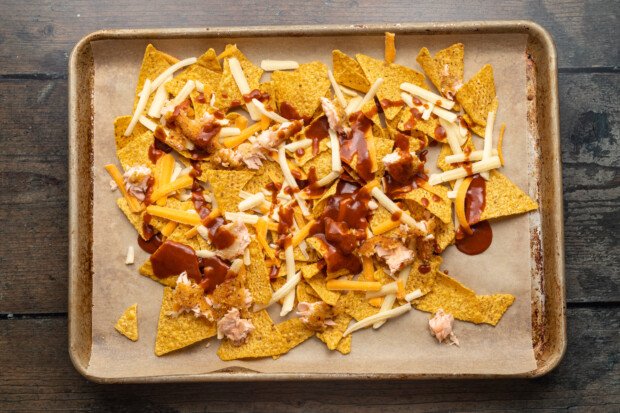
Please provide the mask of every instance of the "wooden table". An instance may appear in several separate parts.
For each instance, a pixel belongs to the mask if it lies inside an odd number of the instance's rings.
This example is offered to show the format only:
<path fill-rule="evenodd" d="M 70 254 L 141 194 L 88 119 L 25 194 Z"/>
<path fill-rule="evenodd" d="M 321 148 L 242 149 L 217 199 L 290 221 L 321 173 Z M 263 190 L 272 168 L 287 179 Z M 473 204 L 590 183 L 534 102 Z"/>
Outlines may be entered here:
<path fill-rule="evenodd" d="M 424 411 L 459 410 L 620 410 L 619 326 L 619 248 L 620 145 L 618 16 L 619 2 L 570 0 L 546 2 L 455 1 L 382 1 L 380 7 L 363 0 L 333 1 L 243 1 L 123 1 L 107 7 L 100 2 L 73 1 L 68 2 L 1 0 L 0 9 L 0 246 L 0 411 L 27 411 L 61 409 L 107 411 L 363 411 L 401 412 L 414 409 Z M 395 22 L 479 19 L 533 19 L 553 34 L 558 50 L 565 213 L 569 348 L 566 357 L 556 371 L 538 380 L 465 381 L 274 383 L 147 385 L 96 385 L 85 380 L 72 368 L 67 349 L 67 64 L 70 49 L 86 33 L 105 28 L 188 27 L 254 25 Z"/>

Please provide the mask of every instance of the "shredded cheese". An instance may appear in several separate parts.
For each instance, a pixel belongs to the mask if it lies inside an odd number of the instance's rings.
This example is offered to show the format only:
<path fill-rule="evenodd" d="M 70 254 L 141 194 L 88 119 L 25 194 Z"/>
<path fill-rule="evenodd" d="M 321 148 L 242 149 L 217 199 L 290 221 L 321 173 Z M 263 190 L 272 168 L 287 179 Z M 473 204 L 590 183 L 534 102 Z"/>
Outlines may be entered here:
<path fill-rule="evenodd" d="M 359 96 L 356 96 L 351 99 L 348 103 L 348 104 L 345 108 L 345 115 L 349 115 L 354 112 L 363 98 Z"/>
<path fill-rule="evenodd" d="M 415 299 L 422 297 L 424 295 L 419 288 L 405 295 L 405 299 L 407 302 L 411 302 L 412 301 Z"/>
<path fill-rule="evenodd" d="M 150 215 L 166 219 L 180 223 L 195 226 L 201 224 L 200 216 L 195 212 L 189 211 L 183 211 L 171 208 L 166 207 L 162 207 L 155 205 L 151 205 L 146 208 L 146 212 Z"/>
<path fill-rule="evenodd" d="M 137 105 L 131 120 L 129 124 L 124 133 L 124 136 L 130 136 L 134 128 L 145 109 L 148 101 L 150 86 L 151 88 L 151 81 L 147 78 L 144 83 L 142 91 L 140 93 L 140 97 Z"/>
<path fill-rule="evenodd" d="M 259 192 L 255 194 L 254 194 L 240 202 L 238 206 L 239 211 L 243 211 L 254 208 L 255 207 L 260 205 L 265 201 L 265 197 L 264 193 L 260 192 Z"/>
<path fill-rule="evenodd" d="M 278 162 L 282 171 L 284 177 L 289 186 L 294 189 L 298 189 L 298 186 L 292 174 L 290 169 L 286 157 L 286 153 L 283 144 L 278 150 Z"/>
<path fill-rule="evenodd" d="M 208 250 L 196 250 L 196 255 L 200 258 L 212 258 L 216 256 L 216 254 L 214 251 Z"/>
<path fill-rule="evenodd" d="M 214 208 L 205 218 L 201 220 L 201 225 L 196 226 L 187 231 L 184 235 L 186 238 L 190 239 L 199 234 L 205 239 L 209 239 L 208 236 L 208 229 L 202 224 L 213 220 L 221 215 L 221 210 L 218 208 Z"/>
<path fill-rule="evenodd" d="M 258 218 L 256 225 L 256 236 L 259 243 L 265 252 L 265 253 L 270 259 L 275 260 L 276 256 L 275 252 L 269 245 L 266 238 L 268 229 L 267 226 L 267 221 L 262 218 Z"/>
<path fill-rule="evenodd" d="M 163 72 L 154 80 L 150 86 L 150 90 L 149 95 L 159 87 L 167 79 L 171 76 L 178 70 L 186 66 L 196 63 L 197 59 L 196 57 L 192 57 L 180 61 L 174 64 L 167 69 Z"/>
<path fill-rule="evenodd" d="M 427 233 L 427 228 L 425 223 L 417 221 L 399 207 L 390 199 L 377 187 L 375 186 L 371 191 L 372 196 L 385 208 L 392 214 L 399 213 L 400 215 L 400 221 L 413 228 L 417 228 L 419 230 L 423 233 Z"/>
<path fill-rule="evenodd" d="M 175 160 L 173 154 L 166 154 L 160 158 L 157 163 L 160 167 L 160 177 L 159 182 L 156 183 L 158 188 L 162 186 L 171 182 L 172 175 L 175 167 Z M 165 206 L 167 201 L 167 196 L 164 195 L 156 201 L 157 205 L 161 206 Z"/>
<path fill-rule="evenodd" d="M 431 102 L 427 102 L 421 117 L 422 117 L 423 120 L 428 120 L 430 117 L 435 107 L 435 104 Z"/>
<path fill-rule="evenodd" d="M 374 281 L 360 281 L 344 280 L 334 279 L 326 282 L 326 287 L 328 290 L 337 291 L 347 290 L 350 291 L 379 291 L 381 288 L 381 283 Z"/>
<path fill-rule="evenodd" d="M 393 306 L 396 299 L 396 293 L 392 293 L 385 296 L 382 305 L 380 309 L 380 313 L 389 311 Z M 411 271 L 411 265 L 409 265 L 400 270 L 399 275 L 397 279 L 397 283 L 401 283 L 402 286 L 406 285 L 409 275 Z M 385 322 L 385 320 L 381 320 L 373 324 L 373 328 L 376 329 L 380 328 Z"/>
<path fill-rule="evenodd" d="M 260 306 L 254 305 L 254 312 L 259 311 L 268 307 L 272 305 L 277 302 L 284 297 L 290 292 L 293 291 L 301 279 L 301 272 L 297 272 L 294 276 L 287 280 L 285 284 L 273 293 L 271 299 L 267 305 Z"/>
<path fill-rule="evenodd" d="M 174 231 L 177 228 L 178 224 L 178 223 L 173 221 L 169 221 L 162 229 L 161 232 L 165 237 L 169 237 Z"/>
<path fill-rule="evenodd" d="M 478 173 L 495 169 L 501 167 L 501 163 L 498 156 L 493 156 L 486 160 L 482 160 L 471 165 L 471 170 L 461 167 L 446 171 L 442 173 L 431 174 L 428 182 L 431 186 L 465 177 Z"/>
<path fill-rule="evenodd" d="M 396 317 L 401 315 L 411 310 L 411 304 L 408 303 L 390 310 L 384 312 L 380 312 L 374 315 L 361 320 L 348 327 L 343 334 L 343 337 L 345 337 L 352 333 L 356 331 L 374 324 L 383 324 L 387 319 Z"/>
<path fill-rule="evenodd" d="M 451 155 L 447 155 L 445 158 L 445 162 L 450 164 L 455 163 L 459 163 L 469 161 L 478 161 L 482 160 L 483 156 L 483 151 L 481 150 L 471 151 L 468 156 L 464 153 L 460 153 Z M 493 149 L 491 154 L 494 156 L 499 156 L 499 150 Z"/>
<path fill-rule="evenodd" d="M 293 153 L 297 150 L 300 149 L 304 149 L 310 147 L 312 144 L 312 139 L 304 138 L 306 139 L 301 139 L 297 141 L 287 144 L 284 146 L 287 151 Z"/>
<path fill-rule="evenodd" d="M 466 233 L 471 235 L 473 232 L 467 220 L 465 209 L 465 203 L 467 191 L 472 180 L 472 177 L 466 177 L 460 185 L 458 189 L 455 204 L 455 209 L 457 218 L 461 226 Z"/>
<path fill-rule="evenodd" d="M 375 292 L 367 292 L 366 295 L 366 299 L 371 299 L 379 297 L 383 297 L 389 294 L 396 294 L 398 291 L 398 283 L 396 282 L 392 282 L 382 286 L 380 290 Z"/>
<path fill-rule="evenodd" d="M 168 81 L 172 79 L 170 77 L 163 83 L 158 87 L 153 99 L 150 107 L 147 113 L 151 118 L 160 118 L 162 109 L 163 109 L 165 103 L 168 99 L 168 93 L 165 86 Z"/>
<path fill-rule="evenodd" d="M 261 113 L 265 116 L 269 118 L 278 123 L 284 123 L 289 121 L 285 118 L 274 112 L 267 110 L 262 102 L 254 98 L 252 102 Z"/>
<path fill-rule="evenodd" d="M 319 180 L 317 181 L 317 185 L 321 187 L 323 187 L 328 185 L 340 176 L 340 173 L 332 171 L 325 176 Z"/>
<path fill-rule="evenodd" d="M 233 77 L 242 95 L 248 95 L 251 91 L 249 85 L 240 63 L 237 58 L 231 56 L 228 60 L 230 70 Z M 252 102 L 247 102 L 246 107 L 250 116 L 252 120 L 256 121 L 260 119 L 260 115 L 255 106 Z"/>
<path fill-rule="evenodd" d="M 495 111 L 489 111 L 487 118 L 487 122 L 485 130 L 484 144 L 483 149 L 483 160 L 488 160 L 492 155 L 492 147 L 493 137 L 492 137 L 495 119 Z M 490 179 L 489 178 L 489 171 L 485 171 L 479 174 L 486 180 Z M 500 162 L 501 165 L 501 159 Z"/>
<path fill-rule="evenodd" d="M 451 109 L 455 106 L 455 102 L 444 98 L 441 96 L 422 88 L 422 87 L 406 82 L 405 82 L 400 85 L 401 89 L 411 94 L 422 98 L 430 102 L 436 103 L 440 106 L 446 109 Z"/>
<path fill-rule="evenodd" d="M 299 68 L 299 63 L 295 61 L 289 60 L 270 60 L 266 59 L 261 61 L 261 68 L 266 71 L 287 70 L 293 70 Z"/>
<path fill-rule="evenodd" d="M 440 124 L 446 132 L 446 138 L 453 154 L 460 154 L 463 152 L 459 141 L 459 137 L 458 126 L 452 122 L 448 122 L 445 120 L 440 118 L 439 120 Z"/>
<path fill-rule="evenodd" d="M 192 80 L 188 80 L 183 87 L 179 92 L 175 98 L 169 102 L 166 106 L 172 108 L 177 106 L 187 99 L 187 98 L 195 88 L 195 82 Z"/>
<path fill-rule="evenodd" d="M 292 246 L 295 247 L 299 245 L 309 236 L 311 228 L 317 222 L 313 219 L 307 223 L 293 235 L 291 242 Z"/>
<path fill-rule="evenodd" d="M 240 212 L 230 212 L 226 211 L 224 214 L 225 218 L 230 221 L 237 221 L 237 220 L 247 224 L 254 225 L 258 222 L 259 217 L 258 216 Z"/>
<path fill-rule="evenodd" d="M 133 246 L 129 246 L 128 248 L 126 257 L 125 262 L 126 265 L 130 265 L 134 264 L 135 255 L 134 252 L 134 248 Z"/>
<path fill-rule="evenodd" d="M 126 190 L 124 180 L 122 175 L 116 166 L 112 164 L 109 164 L 104 166 L 104 167 L 110 176 L 114 181 L 125 199 L 126 200 L 131 211 L 135 213 L 142 211 L 143 207 L 137 199 L 129 194 Z"/>
<path fill-rule="evenodd" d="M 459 188 L 463 181 L 463 178 L 460 178 L 456 180 L 454 185 L 453 190 L 447 192 L 447 197 L 450 199 L 455 199 L 457 195 L 458 191 Z"/>
<path fill-rule="evenodd" d="M 506 124 L 502 124 L 500 128 L 500 132 L 498 142 L 497 149 L 496 151 L 498 156 L 499 156 L 502 167 L 504 164 L 504 160 L 502 150 L 502 146 L 504 134 L 506 128 Z"/>
<path fill-rule="evenodd" d="M 344 108 L 347 106 L 347 102 L 340 88 L 337 83 L 331 70 L 328 70 L 328 77 L 330 81 L 331 85 L 342 108 Z"/>
<path fill-rule="evenodd" d="M 331 155 L 332 171 L 338 173 L 342 172 L 342 167 L 340 153 L 340 145 L 338 137 L 335 131 L 331 129 L 329 129 L 328 133 L 330 137 L 331 149 Z"/>
<path fill-rule="evenodd" d="M 222 140 L 222 144 L 227 148 L 232 148 L 237 146 L 244 142 L 249 138 L 259 131 L 263 129 L 262 123 L 256 123 L 244 129 L 236 136 L 231 136 L 226 138 Z"/>
<path fill-rule="evenodd" d="M 367 281 L 374 281 L 374 266 L 372 257 L 362 256 L 362 272 L 363 278 Z"/>
<path fill-rule="evenodd" d="M 183 175 L 174 181 L 167 184 L 161 186 L 151 194 L 151 201 L 156 202 L 160 198 L 170 193 L 181 189 L 190 188 L 193 184 L 193 179 L 188 175 Z"/>
<path fill-rule="evenodd" d="M 376 94 L 379 87 L 380 87 L 384 80 L 383 78 L 377 78 L 366 94 L 358 105 L 353 112 L 356 112 L 361 110 L 365 104 L 374 98 Z"/>
<path fill-rule="evenodd" d="M 387 64 L 392 64 L 394 61 L 396 56 L 395 41 L 395 33 L 385 32 L 385 44 L 384 59 Z"/>
<path fill-rule="evenodd" d="M 401 222 L 399 221 L 390 220 L 385 222 L 384 222 L 376 226 L 372 233 L 375 235 L 380 235 L 385 233 L 400 226 Z"/>
<path fill-rule="evenodd" d="M 241 132 L 239 128 L 235 127 L 222 127 L 220 130 L 219 134 L 219 138 L 224 138 L 236 136 L 240 135 Z"/>
<path fill-rule="evenodd" d="M 354 90 L 342 85 L 338 85 L 338 86 L 344 94 L 349 96 L 352 97 L 357 97 L 359 96 L 357 92 Z"/>
<path fill-rule="evenodd" d="M 148 129 L 154 132 L 158 125 L 158 124 L 147 117 L 143 115 L 139 117 L 139 122 Z"/>
<path fill-rule="evenodd" d="M 285 248 L 285 260 L 287 276 L 287 281 L 292 279 L 295 275 L 295 263 L 293 246 L 291 244 Z M 295 289 L 293 289 L 287 293 L 285 297 L 283 302 L 281 311 L 279 316 L 284 316 L 293 310 L 295 298 Z"/>

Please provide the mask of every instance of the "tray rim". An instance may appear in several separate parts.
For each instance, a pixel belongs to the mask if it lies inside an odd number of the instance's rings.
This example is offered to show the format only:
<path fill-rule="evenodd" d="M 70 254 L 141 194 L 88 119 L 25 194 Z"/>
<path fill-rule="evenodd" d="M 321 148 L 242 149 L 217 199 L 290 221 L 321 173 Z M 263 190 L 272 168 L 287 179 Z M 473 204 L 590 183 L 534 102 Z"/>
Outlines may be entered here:
<path fill-rule="evenodd" d="M 194 28 L 140 29 L 116 29 L 95 31 L 85 36 L 76 44 L 71 53 L 68 66 L 68 95 L 69 225 L 68 334 L 70 359 L 78 372 L 89 380 L 100 383 L 145 383 L 307 380 L 384 380 L 530 378 L 543 376 L 557 367 L 565 354 L 567 343 L 566 333 L 563 214 L 560 139 L 556 48 L 551 35 L 539 24 L 526 20 L 485 21 L 371 24 L 269 26 Z M 547 139 L 551 139 L 551 173 L 548 177 L 556 189 L 550 195 L 554 205 L 554 217 L 550 220 L 554 230 L 552 254 L 545 254 L 545 260 L 554 259 L 555 274 L 544 274 L 544 283 L 553 281 L 559 301 L 556 305 L 555 347 L 543 360 L 537 360 L 538 366 L 534 370 L 519 374 L 428 374 L 374 373 L 263 373 L 244 368 L 225 369 L 209 373 L 180 375 L 161 375 L 138 377 L 101 377 L 88 372 L 88 362 L 84 362 L 78 353 L 80 317 L 78 298 L 80 262 L 79 238 L 76 231 L 81 219 L 78 209 L 81 188 L 77 183 L 79 160 L 78 141 L 79 117 L 78 108 L 79 88 L 77 76 L 81 57 L 90 46 L 91 42 L 101 40 L 150 38 L 162 39 L 179 38 L 244 37 L 267 37 L 277 35 L 300 37 L 310 36 L 351 35 L 377 35 L 386 31 L 411 34 L 426 34 L 523 33 L 534 37 L 541 45 L 547 55 L 548 73 L 546 77 L 549 89 L 547 105 L 551 121 L 548 125 Z M 545 317 L 545 327 L 551 322 Z"/>

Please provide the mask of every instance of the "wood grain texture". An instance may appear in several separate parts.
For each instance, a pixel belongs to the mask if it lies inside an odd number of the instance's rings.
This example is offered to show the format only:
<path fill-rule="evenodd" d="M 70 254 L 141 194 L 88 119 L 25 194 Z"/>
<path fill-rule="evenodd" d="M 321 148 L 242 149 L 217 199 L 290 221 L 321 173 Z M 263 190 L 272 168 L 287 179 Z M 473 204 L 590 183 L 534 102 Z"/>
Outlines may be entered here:
<path fill-rule="evenodd" d="M 67 2 L 40 0 L 25 2 L 18 0 L 2 1 L 3 10 L 10 10 L 0 27 L 0 74 L 33 73 L 65 75 L 69 53 L 78 40 L 88 33 L 101 29 L 128 28 L 201 27 L 305 24 L 386 23 L 471 20 L 529 19 L 539 23 L 553 35 L 559 51 L 559 66 L 565 68 L 603 66 L 608 67 L 617 66 L 619 53 L 616 41 L 618 37 L 618 3 L 604 0 L 514 1 L 477 0 L 464 3 L 454 0 L 441 2 L 424 0 L 413 3 L 407 0 L 387 1 L 349 0 L 292 2 L 283 0 L 267 1 L 252 0 L 246 1 L 213 0 L 203 5 L 192 1 L 153 1 L 148 3 L 136 1 L 93 2 L 84 0 Z"/>
<path fill-rule="evenodd" d="M 88 382 L 75 372 L 66 353 L 66 322 L 65 318 L 12 320 L 0 320 L 0 365 L 7 374 L 0 374 L 0 411 L 30 411 L 62 409 L 113 412 L 149 411 L 154 412 L 240 412 L 244 411 L 261 412 L 373 412 L 394 413 L 412 411 L 470 411 L 480 409 L 495 411 L 540 409 L 544 411 L 585 410 L 611 411 L 620 409 L 620 371 L 618 355 L 614 348 L 620 341 L 620 319 L 616 308 L 577 308 L 569 310 L 569 350 L 564 363 L 548 376 L 537 380 L 425 381 L 353 382 L 349 381 L 327 382 L 229 383 L 146 385 L 96 385 Z M 20 344 L 27 340 L 31 343 L 26 347 Z"/>
<path fill-rule="evenodd" d="M 0 259 L 0 313 L 57 313 L 66 311 L 67 235 L 66 80 L 6 80 L 0 80 L 0 101 L 6 110 L 0 113 L 2 151 L 0 157 L 0 218 L 9 224 L 0 227 L 0 235 L 5 242 L 6 252 Z M 620 73 L 588 74 L 562 73 L 560 77 L 564 190 L 568 297 L 568 302 L 595 302 L 618 301 L 620 280 L 617 258 L 620 253 L 617 218 L 620 213 L 620 178 L 619 115 L 615 97 L 610 91 L 619 89 Z M 31 262 L 44 263 L 33 277 Z"/>

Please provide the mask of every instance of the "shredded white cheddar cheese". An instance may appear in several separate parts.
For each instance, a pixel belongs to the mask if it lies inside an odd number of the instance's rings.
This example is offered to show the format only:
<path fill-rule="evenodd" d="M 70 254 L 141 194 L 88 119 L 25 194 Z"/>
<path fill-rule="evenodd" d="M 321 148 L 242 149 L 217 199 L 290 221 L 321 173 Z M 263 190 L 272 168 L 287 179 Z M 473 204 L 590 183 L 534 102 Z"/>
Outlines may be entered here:
<path fill-rule="evenodd" d="M 422 98 L 430 102 L 438 104 L 442 107 L 446 109 L 452 109 L 456 103 L 447 99 L 446 99 L 441 96 L 420 87 L 414 84 L 405 82 L 400 85 L 401 89 L 411 94 Z"/>
<path fill-rule="evenodd" d="M 388 311 L 378 313 L 374 315 L 361 320 L 348 327 L 343 334 L 343 338 L 354 332 L 374 324 L 381 322 L 381 323 L 390 318 L 393 318 L 401 315 L 411 310 L 411 304 L 408 303 L 401 306 L 395 308 Z"/>
<path fill-rule="evenodd" d="M 132 132 L 140 117 L 145 110 L 149 95 L 148 91 L 150 90 L 151 84 L 150 80 L 146 79 L 142 90 L 140 93 L 140 97 L 137 105 L 131 120 L 127 128 L 124 133 L 124 136 L 130 136 Z"/>
<path fill-rule="evenodd" d="M 338 85 L 331 70 L 328 70 L 328 77 L 330 81 L 331 85 L 340 104 L 344 109 L 347 105 L 347 103 L 342 91 Z"/>
<path fill-rule="evenodd" d="M 134 252 L 134 248 L 133 246 L 129 246 L 128 248 L 126 257 L 125 262 L 126 265 L 130 265 L 134 264 L 134 260 L 135 256 Z"/>
<path fill-rule="evenodd" d="M 180 61 L 174 64 L 167 69 L 163 72 L 154 80 L 150 86 L 150 90 L 148 93 L 149 95 L 153 92 L 167 79 L 171 76 L 178 70 L 186 66 L 196 63 L 197 59 L 196 57 L 192 57 Z"/>
<path fill-rule="evenodd" d="M 431 174 L 428 182 L 431 186 L 469 176 L 478 173 L 488 171 L 502 167 L 498 156 L 493 156 L 487 160 L 482 160 L 471 165 L 471 172 L 463 167 L 457 168 L 440 173 Z"/>
<path fill-rule="evenodd" d="M 261 68 L 266 71 L 287 70 L 293 70 L 299 68 L 299 63 L 295 61 L 289 60 L 270 60 L 266 59 L 261 61 Z"/>

